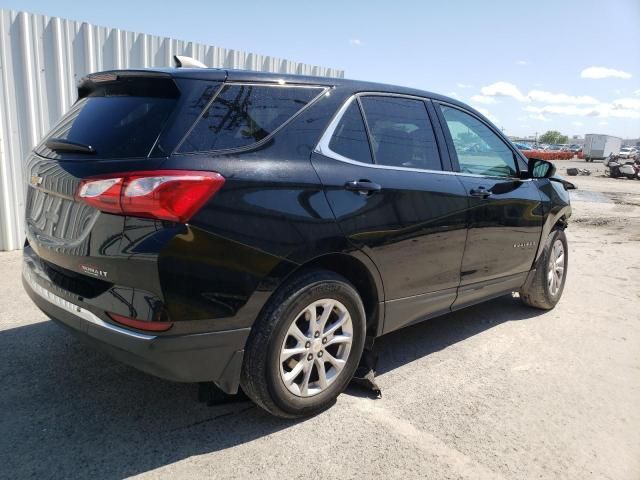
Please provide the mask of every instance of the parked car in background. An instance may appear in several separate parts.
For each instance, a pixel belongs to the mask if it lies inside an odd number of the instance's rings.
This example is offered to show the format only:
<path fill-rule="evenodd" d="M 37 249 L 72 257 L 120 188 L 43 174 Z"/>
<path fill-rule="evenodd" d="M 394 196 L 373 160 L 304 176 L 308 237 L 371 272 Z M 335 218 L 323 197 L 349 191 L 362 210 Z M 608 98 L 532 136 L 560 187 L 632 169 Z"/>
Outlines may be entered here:
<path fill-rule="evenodd" d="M 152 374 L 177 382 L 214 382 L 230 395 L 242 388 L 253 401 L 271 413 L 283 417 L 309 416 L 329 407 L 350 382 L 365 347 L 383 334 L 514 291 L 526 305 L 551 310 L 561 298 L 567 274 L 568 245 L 564 231 L 571 213 L 567 182 L 555 176 L 552 163 L 524 157 L 490 120 L 458 100 L 419 90 L 350 80 L 215 69 L 182 69 L 106 71 L 86 76 L 79 85 L 79 100 L 25 160 L 27 175 L 23 284 L 30 297 L 48 316 L 123 361 Z"/>
<path fill-rule="evenodd" d="M 569 146 L 570 150 L 571 151 L 575 153 L 578 153 L 582 151 L 582 146 L 575 144 L 573 144 Z"/>
<path fill-rule="evenodd" d="M 528 145 L 520 143 L 514 143 L 514 144 L 519 150 L 524 151 L 528 151 L 533 149 Z"/>
<path fill-rule="evenodd" d="M 619 158 L 626 159 L 635 159 L 638 154 L 638 149 L 635 147 L 623 147 L 622 149 L 621 147 L 619 154 L 618 153 Z"/>

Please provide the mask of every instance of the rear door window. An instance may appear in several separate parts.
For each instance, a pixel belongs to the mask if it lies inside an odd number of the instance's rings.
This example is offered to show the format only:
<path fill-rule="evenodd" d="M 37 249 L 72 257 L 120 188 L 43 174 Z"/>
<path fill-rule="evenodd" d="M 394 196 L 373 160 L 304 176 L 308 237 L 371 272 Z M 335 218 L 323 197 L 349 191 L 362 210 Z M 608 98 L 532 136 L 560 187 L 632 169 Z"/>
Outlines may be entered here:
<path fill-rule="evenodd" d="M 366 121 L 369 129 L 374 159 L 377 164 L 399 167 L 434 170 L 441 170 L 442 168 L 434 132 L 424 102 L 417 99 L 379 95 L 360 97 Z"/>
<path fill-rule="evenodd" d="M 183 153 L 225 150 L 250 146 L 264 139 L 290 119 L 324 90 L 320 87 L 300 87 L 229 84 L 223 87 L 212 103 L 179 147 L 178 152 Z"/>
<path fill-rule="evenodd" d="M 372 158 L 368 139 L 363 119 L 357 101 L 353 101 L 349 106 L 341 118 L 334 132 L 329 144 L 330 150 L 349 159 L 365 163 L 372 163 Z"/>
<path fill-rule="evenodd" d="M 176 105 L 179 93 L 172 79 L 156 78 L 125 78 L 99 84 L 73 105 L 71 109 L 53 129 L 37 151 L 40 155 L 53 158 L 66 157 L 83 159 L 100 158 L 125 158 L 146 157 L 150 151 Z M 57 152 L 46 147 L 47 140 L 58 139 L 90 147 L 96 152 L 90 156 L 69 152 Z"/>

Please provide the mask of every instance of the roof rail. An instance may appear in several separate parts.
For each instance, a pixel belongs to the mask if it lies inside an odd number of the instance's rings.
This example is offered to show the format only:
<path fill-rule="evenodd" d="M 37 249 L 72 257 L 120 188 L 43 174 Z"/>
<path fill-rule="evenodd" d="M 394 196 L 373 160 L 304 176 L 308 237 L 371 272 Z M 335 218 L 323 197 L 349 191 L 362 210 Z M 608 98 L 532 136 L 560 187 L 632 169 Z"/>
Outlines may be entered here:
<path fill-rule="evenodd" d="M 188 56 L 174 55 L 175 68 L 209 68 L 205 64 L 193 58 Z"/>

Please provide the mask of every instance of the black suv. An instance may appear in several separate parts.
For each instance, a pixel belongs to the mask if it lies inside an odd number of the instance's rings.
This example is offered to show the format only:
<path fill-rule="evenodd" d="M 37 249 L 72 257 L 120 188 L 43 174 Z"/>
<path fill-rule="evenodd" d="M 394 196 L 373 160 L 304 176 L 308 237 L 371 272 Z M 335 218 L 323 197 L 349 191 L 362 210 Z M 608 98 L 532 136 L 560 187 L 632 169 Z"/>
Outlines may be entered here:
<path fill-rule="evenodd" d="M 551 163 L 526 159 L 500 131 L 478 112 L 455 100 L 419 90 L 357 81 L 213 69 L 175 69 L 110 71 L 89 75 L 79 82 L 77 103 L 26 160 L 28 173 L 23 283 L 32 300 L 49 316 L 128 364 L 166 379 L 187 382 L 212 381 L 225 392 L 235 394 L 240 386 L 252 400 L 273 414 L 288 417 L 312 414 L 330 405 L 352 378 L 366 344 L 391 331 L 511 292 L 518 292 L 526 305 L 552 309 L 562 294 L 567 268 L 567 245 L 564 232 L 570 212 L 568 183 L 555 176 Z"/>

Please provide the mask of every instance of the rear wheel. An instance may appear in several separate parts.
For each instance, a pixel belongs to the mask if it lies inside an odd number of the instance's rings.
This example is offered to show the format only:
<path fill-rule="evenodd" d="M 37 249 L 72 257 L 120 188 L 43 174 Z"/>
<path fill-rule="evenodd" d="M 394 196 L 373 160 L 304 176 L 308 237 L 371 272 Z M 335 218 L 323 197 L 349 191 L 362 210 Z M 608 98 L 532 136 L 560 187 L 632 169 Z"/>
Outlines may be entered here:
<path fill-rule="evenodd" d="M 523 302 L 530 306 L 542 309 L 553 309 L 561 297 L 565 285 L 568 262 L 568 252 L 566 236 L 563 230 L 556 230 L 550 234 L 545 244 L 544 250 L 536 264 L 536 272 L 532 281 L 520 291 L 520 296 Z"/>
<path fill-rule="evenodd" d="M 363 304 L 355 288 L 344 278 L 332 272 L 317 269 L 298 276 L 276 293 L 254 326 L 247 344 L 241 382 L 244 392 L 257 404 L 271 413 L 281 417 L 295 417 L 312 415 L 329 407 L 346 387 L 353 376 L 363 350 L 366 324 Z"/>

